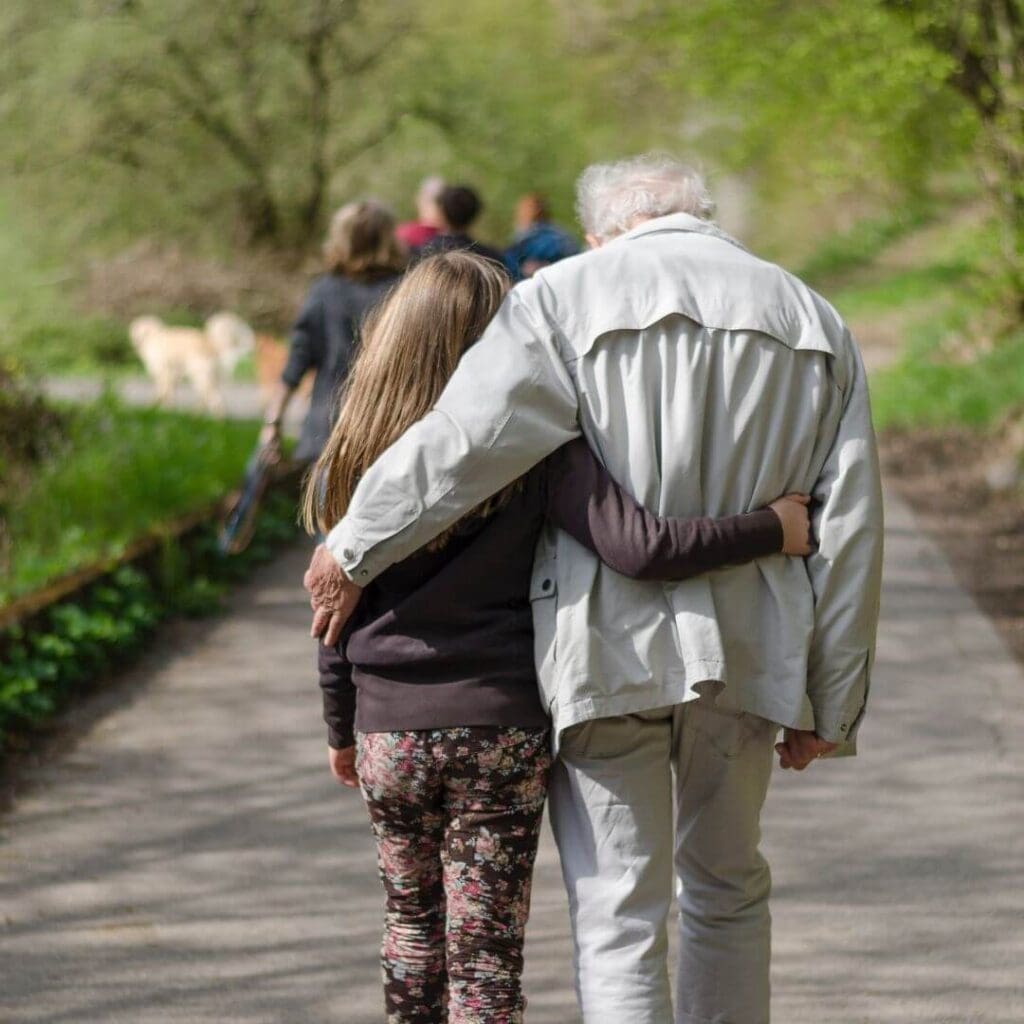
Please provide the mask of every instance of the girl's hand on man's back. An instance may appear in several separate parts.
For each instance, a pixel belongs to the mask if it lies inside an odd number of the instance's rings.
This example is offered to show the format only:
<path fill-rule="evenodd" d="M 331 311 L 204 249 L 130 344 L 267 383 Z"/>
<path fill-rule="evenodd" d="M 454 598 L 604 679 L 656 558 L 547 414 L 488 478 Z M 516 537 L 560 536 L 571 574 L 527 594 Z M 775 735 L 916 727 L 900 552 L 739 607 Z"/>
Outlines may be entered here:
<path fill-rule="evenodd" d="M 808 495 L 793 493 L 778 499 L 769 505 L 779 518 L 783 529 L 784 540 L 782 554 L 804 557 L 812 552 L 810 525 L 808 506 L 810 499 Z"/>

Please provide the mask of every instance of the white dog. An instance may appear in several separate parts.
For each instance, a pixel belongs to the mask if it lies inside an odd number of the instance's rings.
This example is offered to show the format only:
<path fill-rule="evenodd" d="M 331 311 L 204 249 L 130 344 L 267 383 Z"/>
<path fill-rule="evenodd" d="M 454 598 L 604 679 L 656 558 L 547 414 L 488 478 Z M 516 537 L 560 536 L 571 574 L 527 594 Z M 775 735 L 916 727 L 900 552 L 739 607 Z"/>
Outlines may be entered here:
<path fill-rule="evenodd" d="M 158 404 L 168 404 L 172 398 L 178 381 L 183 377 L 191 383 L 209 412 L 221 416 L 225 410 L 221 386 L 222 376 L 232 372 L 240 359 L 254 348 L 254 336 L 250 327 L 233 313 L 221 312 L 208 319 L 202 329 L 168 326 L 157 317 L 139 317 L 129 324 L 129 334 L 132 344 L 156 386 Z"/>

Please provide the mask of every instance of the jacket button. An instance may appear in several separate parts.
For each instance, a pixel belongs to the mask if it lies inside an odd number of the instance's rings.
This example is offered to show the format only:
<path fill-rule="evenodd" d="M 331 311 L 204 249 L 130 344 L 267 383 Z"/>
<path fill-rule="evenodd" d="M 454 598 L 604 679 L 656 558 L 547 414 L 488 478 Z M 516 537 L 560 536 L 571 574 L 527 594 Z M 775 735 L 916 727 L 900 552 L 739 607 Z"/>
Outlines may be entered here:
<path fill-rule="evenodd" d="M 542 591 L 547 592 L 551 590 L 553 584 L 551 579 L 544 579 L 541 587 Z"/>

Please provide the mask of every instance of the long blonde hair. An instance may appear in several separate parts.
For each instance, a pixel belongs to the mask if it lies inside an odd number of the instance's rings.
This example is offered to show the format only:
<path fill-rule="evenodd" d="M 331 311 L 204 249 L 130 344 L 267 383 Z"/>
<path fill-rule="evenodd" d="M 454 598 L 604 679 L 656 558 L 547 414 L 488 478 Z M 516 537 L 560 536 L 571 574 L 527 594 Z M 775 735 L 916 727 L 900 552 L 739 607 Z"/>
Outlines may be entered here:
<path fill-rule="evenodd" d="M 478 339 L 500 305 L 510 286 L 507 274 L 497 263 L 466 251 L 454 250 L 428 257 L 413 267 L 368 319 L 363 328 L 360 347 L 342 392 L 340 411 L 329 438 L 306 483 L 302 504 L 302 521 L 308 532 L 330 530 L 345 514 L 360 478 L 386 448 L 434 406 L 465 350 Z M 506 503 L 518 485 L 513 483 L 470 513 L 476 516 L 490 515 Z M 455 530 L 452 526 L 429 546 L 434 549 L 443 545 Z"/>

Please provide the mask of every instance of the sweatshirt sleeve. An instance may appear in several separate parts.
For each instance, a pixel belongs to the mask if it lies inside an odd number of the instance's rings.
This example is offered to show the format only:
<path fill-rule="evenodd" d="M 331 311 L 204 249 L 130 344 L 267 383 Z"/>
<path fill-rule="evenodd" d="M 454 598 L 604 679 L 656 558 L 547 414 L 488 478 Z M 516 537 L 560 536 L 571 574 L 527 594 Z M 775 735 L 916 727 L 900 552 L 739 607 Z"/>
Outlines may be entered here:
<path fill-rule="evenodd" d="M 547 515 L 550 521 L 597 554 L 610 568 L 629 577 L 646 580 L 683 580 L 712 570 L 781 552 L 784 532 L 779 518 L 770 508 L 728 517 L 661 517 L 642 506 L 612 479 L 584 439 L 577 438 L 556 451 L 545 463 L 547 483 Z"/>
<path fill-rule="evenodd" d="M 342 749 L 354 744 L 354 724 L 356 704 L 356 691 L 352 681 L 352 666 L 345 656 L 344 651 L 347 635 L 337 644 L 330 647 L 320 642 L 318 653 L 319 681 L 323 698 L 323 716 L 328 728 L 328 745 L 335 749 Z"/>

